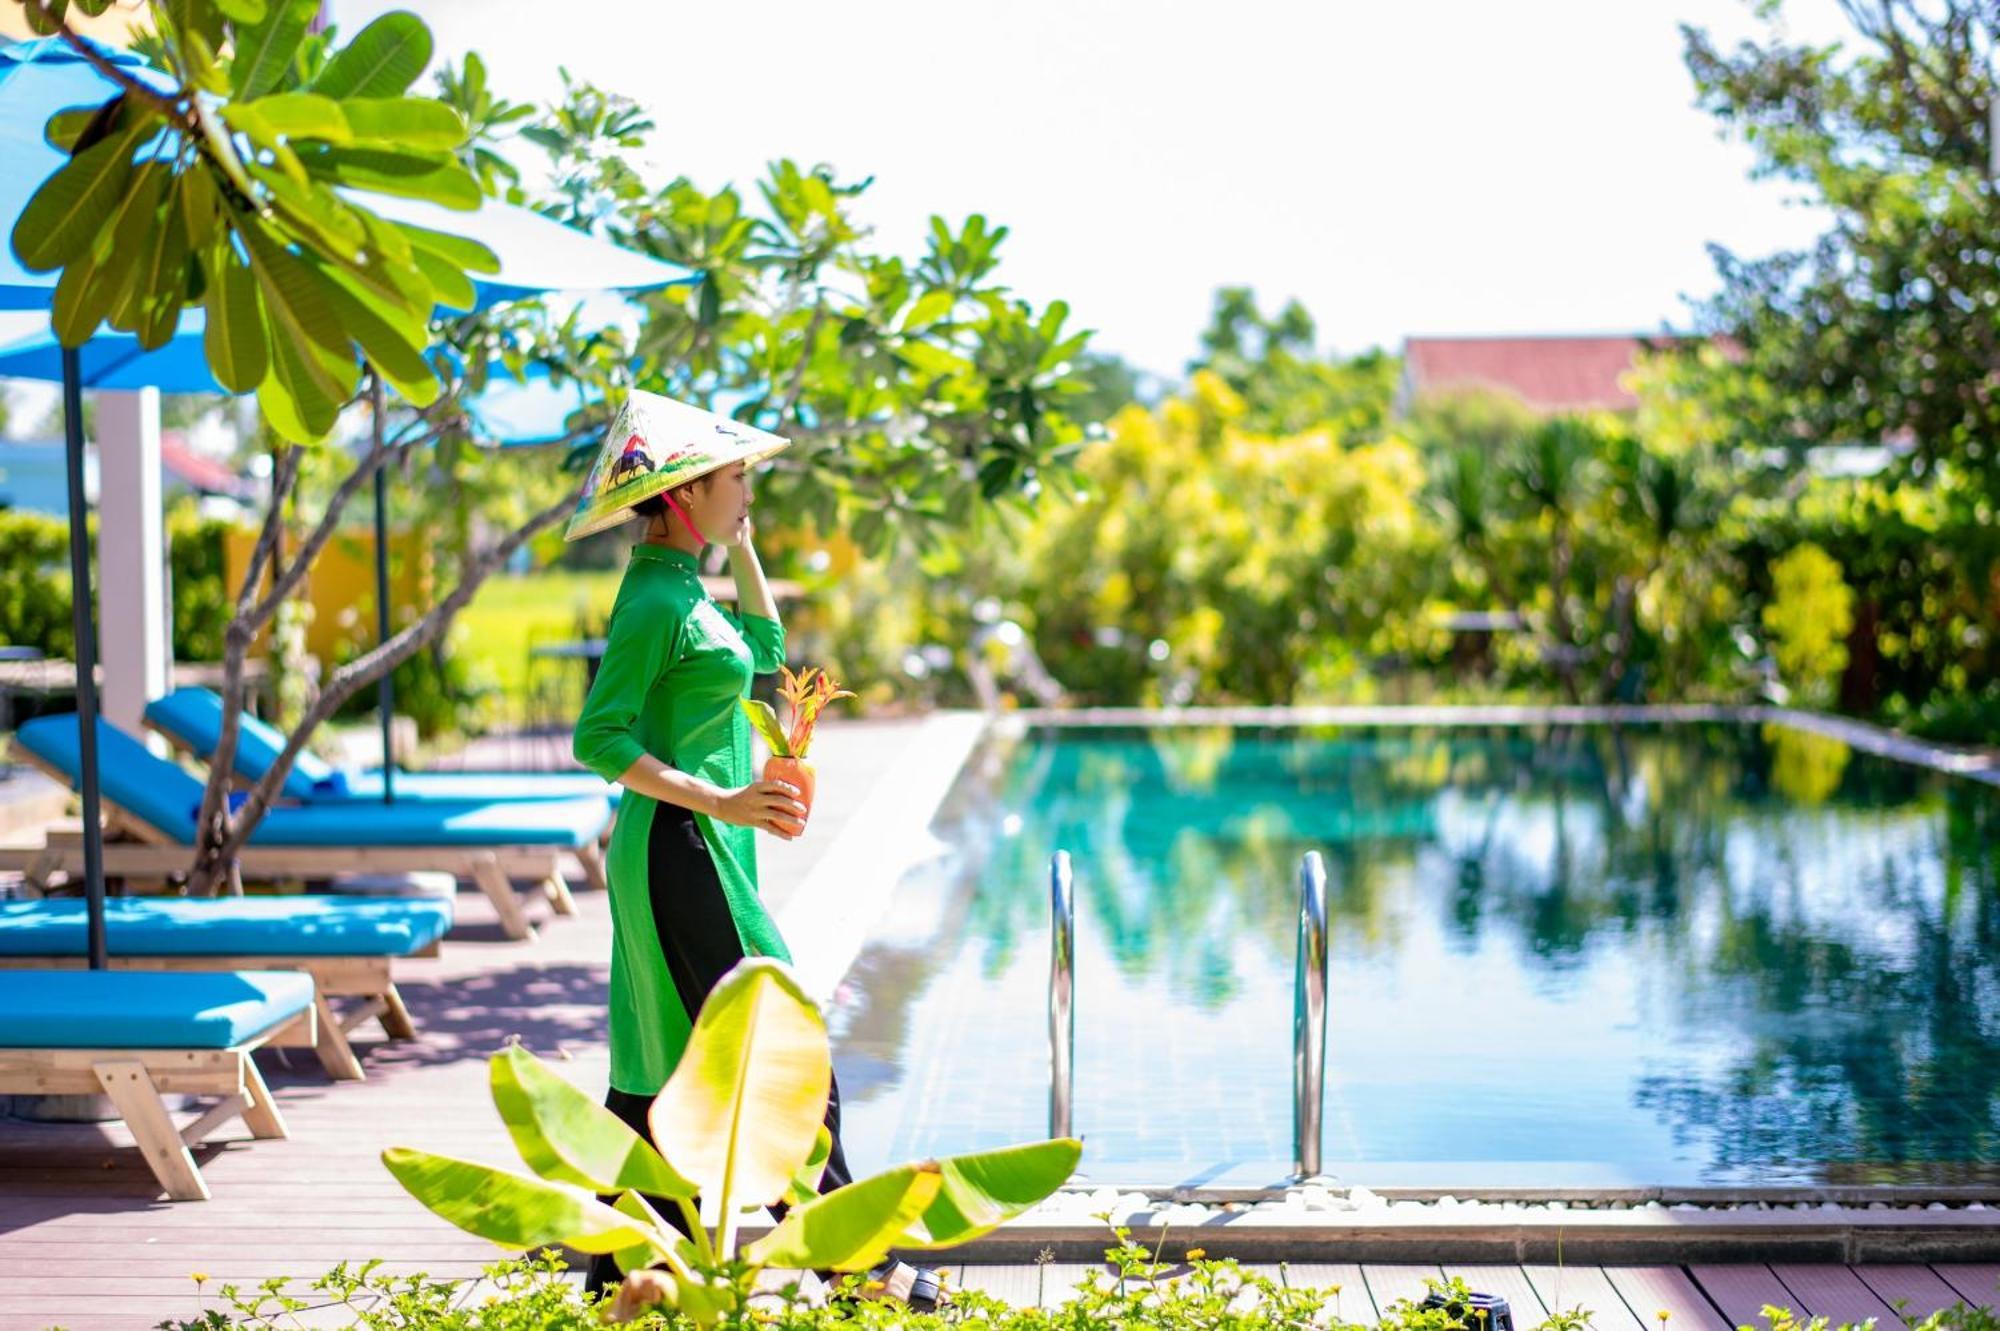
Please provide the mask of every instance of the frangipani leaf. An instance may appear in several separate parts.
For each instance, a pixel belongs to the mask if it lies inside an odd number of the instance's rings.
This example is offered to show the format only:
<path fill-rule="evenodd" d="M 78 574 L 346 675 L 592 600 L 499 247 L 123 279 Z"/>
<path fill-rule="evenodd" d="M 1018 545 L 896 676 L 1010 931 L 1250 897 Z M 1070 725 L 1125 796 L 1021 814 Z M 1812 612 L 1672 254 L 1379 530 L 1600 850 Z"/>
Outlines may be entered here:
<path fill-rule="evenodd" d="M 413 260 L 418 270 L 428 281 L 433 289 L 436 304 L 451 310 L 470 312 L 478 303 L 477 291 L 473 283 L 460 268 L 447 259 L 429 250 L 414 249 Z"/>
<path fill-rule="evenodd" d="M 209 280 L 206 308 L 205 352 L 211 370 L 224 388 L 237 393 L 252 391 L 264 380 L 269 362 L 261 296 L 254 276 L 231 245 L 211 253 L 207 269 Z"/>
<path fill-rule="evenodd" d="M 313 84 L 314 91 L 333 98 L 392 97 L 404 93 L 428 64 L 432 51 L 432 35 L 421 19 L 409 12 L 393 11 L 381 15 L 362 28 L 348 44 L 333 56 Z"/>
<path fill-rule="evenodd" d="M 476 210 L 484 198 L 475 178 L 448 155 L 398 151 L 380 147 L 325 147 L 301 154 L 301 161 L 313 176 L 339 184 L 390 195 L 423 199 L 461 210 Z"/>
<path fill-rule="evenodd" d="M 649 1235 L 631 1219 L 587 1193 L 567 1185 L 526 1178 L 480 1164 L 407 1148 L 393 1147 L 383 1151 L 382 1161 L 407 1191 L 436 1214 L 468 1232 L 514 1250 L 561 1244 L 586 1253 L 615 1253 L 649 1241 Z"/>
<path fill-rule="evenodd" d="M 345 144 L 354 138 L 341 105 L 329 98 L 312 93 L 293 92 L 270 95 L 255 100 L 230 103 L 222 108 L 225 119 L 235 128 L 267 146 L 295 138 Z"/>
<path fill-rule="evenodd" d="M 110 217 L 101 223 L 110 243 L 98 243 L 98 262 L 122 267 L 127 275 L 115 292 L 108 317 L 113 326 L 137 332 L 140 321 L 140 306 L 148 291 L 144 262 L 149 252 L 170 177 L 167 163 L 155 159 L 139 165 Z"/>
<path fill-rule="evenodd" d="M 266 301 L 267 335 L 272 356 L 270 372 L 259 388 L 259 403 L 267 419 L 282 436 L 297 443 L 312 443 L 324 437 L 336 422 L 341 405 L 353 394 L 354 378 L 342 385 L 325 364 L 326 353 L 308 343 L 293 327 L 281 321 L 277 307 Z M 358 379 L 359 361 L 352 361 L 346 368 Z"/>
<path fill-rule="evenodd" d="M 158 215 L 133 281 L 137 299 L 137 326 L 134 330 L 142 347 L 153 351 L 165 345 L 177 333 L 187 291 L 188 239 L 177 189 L 170 186 L 166 191 L 163 211 Z"/>
<path fill-rule="evenodd" d="M 236 47 L 231 73 L 233 92 L 239 100 L 255 100 L 278 86 L 286 74 L 309 25 L 319 10 L 318 0 L 267 0 L 267 12 L 257 24 L 238 26 L 235 31 Z"/>
<path fill-rule="evenodd" d="M 935 1197 L 941 1180 L 934 1164 L 902 1165 L 794 1207 L 777 1227 L 745 1248 L 745 1258 L 755 1263 L 809 1269 L 864 1270 L 879 1263 L 905 1230 Z"/>
<path fill-rule="evenodd" d="M 810 1152 L 825 1113 L 832 1076 L 825 1023 L 787 966 L 767 958 L 750 958 L 734 967 L 705 998 L 680 1062 L 651 1109 L 649 1122 L 654 1142 L 677 1172 L 693 1181 L 706 1197 L 736 1208 L 779 1201 Z"/>
<path fill-rule="evenodd" d="M 351 98 L 341 103 L 340 108 L 355 140 L 382 140 L 405 148 L 424 149 L 454 149 L 464 142 L 467 134 L 466 125 L 454 109 L 435 99 L 415 97 L 383 97 L 379 98 Z"/>
<path fill-rule="evenodd" d="M 103 105 L 88 105 L 62 109 L 51 116 L 44 128 L 44 139 L 49 145 L 66 154 L 72 153 L 75 145 L 85 131 L 104 110 Z"/>
<path fill-rule="evenodd" d="M 940 1177 L 940 1189 L 915 1224 L 896 1240 L 896 1246 L 919 1248 L 947 1247 L 975 1239 L 1045 1199 L 1071 1177 L 1081 1157 L 1081 1141 L 1064 1137 L 943 1159 L 936 1163 Z"/>
<path fill-rule="evenodd" d="M 61 345 L 79 347 L 98 331 L 130 276 L 132 256 L 112 253 L 99 262 L 86 257 L 73 261 L 64 268 L 53 296 L 52 324 Z"/>
<path fill-rule="evenodd" d="M 398 221 L 389 224 L 416 249 L 436 254 L 465 271 L 492 274 L 500 272 L 500 262 L 491 249 L 476 240 Z"/>
<path fill-rule="evenodd" d="M 23 209 L 11 232 L 13 246 L 24 267 L 31 271 L 46 271 L 61 267 L 88 250 L 133 175 L 132 153 L 138 136 L 157 124 L 151 117 L 135 117 L 129 128 L 86 149 L 44 182 Z"/>
<path fill-rule="evenodd" d="M 258 276 L 267 306 L 280 332 L 310 343 L 331 353 L 352 355 L 352 343 L 328 294 L 328 283 L 322 275 L 273 236 L 264 225 L 254 223 L 241 228 L 251 265 Z M 347 394 L 336 381 L 325 381 L 322 386 L 327 395 L 343 400 Z"/>
<path fill-rule="evenodd" d="M 489 1077 L 495 1103 L 524 1162 L 541 1177 L 608 1193 L 631 1189 L 660 1196 L 693 1198 L 696 1186 L 673 1171 L 657 1151 L 607 1108 L 585 1094 L 517 1044 L 492 1058 Z"/>
<path fill-rule="evenodd" d="M 422 353 L 427 341 L 420 325 L 413 333 L 405 310 L 386 305 L 341 270 L 315 265 L 328 284 L 327 298 L 372 367 L 408 401 L 419 408 L 435 401 L 442 388 L 434 368 Z"/>

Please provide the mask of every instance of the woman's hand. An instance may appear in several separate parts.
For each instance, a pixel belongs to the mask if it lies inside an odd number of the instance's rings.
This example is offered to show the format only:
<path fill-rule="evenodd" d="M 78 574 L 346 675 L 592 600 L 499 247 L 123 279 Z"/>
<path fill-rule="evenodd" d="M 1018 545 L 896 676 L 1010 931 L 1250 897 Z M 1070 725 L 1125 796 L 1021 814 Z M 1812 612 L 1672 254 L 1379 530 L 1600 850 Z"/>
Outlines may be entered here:
<path fill-rule="evenodd" d="M 801 793 L 798 788 L 785 781 L 764 780 L 720 793 L 713 816 L 727 823 L 762 829 L 787 840 L 796 838 L 805 828 L 807 809 L 798 797 Z"/>

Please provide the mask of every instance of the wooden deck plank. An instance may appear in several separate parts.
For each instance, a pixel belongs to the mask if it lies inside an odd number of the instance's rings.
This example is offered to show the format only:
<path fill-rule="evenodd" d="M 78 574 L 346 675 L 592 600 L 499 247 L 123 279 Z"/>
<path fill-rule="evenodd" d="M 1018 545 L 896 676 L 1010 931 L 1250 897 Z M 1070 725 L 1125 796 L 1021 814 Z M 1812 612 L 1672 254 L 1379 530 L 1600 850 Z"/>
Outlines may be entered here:
<path fill-rule="evenodd" d="M 974 1289 L 1016 1307 L 1054 1307 L 1069 1299 L 1091 1266 L 1078 1263 L 1050 1263 L 1045 1266 L 1030 1263 L 998 1265 L 970 1264 L 960 1267 L 952 1267 L 948 1287 Z"/>
<path fill-rule="evenodd" d="M 1447 1276 L 1455 1276 L 1463 1280 L 1474 1293 L 1498 1296 L 1507 1300 L 1513 1327 L 1518 1331 L 1526 1331 L 1541 1324 L 1546 1315 L 1542 1302 L 1531 1281 L 1520 1265 L 1454 1265 L 1446 1262 L 1444 1269 Z"/>
<path fill-rule="evenodd" d="M 1905 1302 L 1904 1312 L 1921 1318 L 1960 1302 L 1961 1298 L 1957 1291 L 1928 1266 L 1876 1264 L 1853 1267 L 1853 1271 L 1882 1302 L 1894 1308 L 1899 1300 Z"/>
<path fill-rule="evenodd" d="M 1944 1264 L 1932 1263 L 1932 1270 L 1953 1287 L 1966 1302 L 1974 1306 L 2000 1307 L 2000 1264 Z"/>
<path fill-rule="evenodd" d="M 1899 1320 L 1893 1309 L 1874 1293 L 1853 1270 L 1845 1266 L 1826 1264 L 1786 1264 L 1773 1264 L 1772 1270 L 1793 1294 L 1793 1312 L 1814 1317 L 1825 1316 L 1834 1324 L 1858 1323 L 1873 1317 L 1884 1325 L 1893 1325 Z"/>
<path fill-rule="evenodd" d="M 1443 1270 L 1435 1265 L 1391 1265 L 1363 1264 L 1362 1268 L 1368 1292 L 1378 1320 L 1385 1315 L 1392 1304 L 1406 1299 L 1413 1303 L 1421 1302 L 1428 1291 L 1425 1280 L 1442 1280 Z"/>
<path fill-rule="evenodd" d="M 1768 1266 L 1760 1264 L 1718 1264 L 1714 1265 L 1690 1265 L 1686 1270 L 1734 1327 L 1767 1325 L 1762 1310 L 1765 1306 L 1791 1307 L 1794 1312 L 1803 1312 L 1792 1293 Z"/>
<path fill-rule="evenodd" d="M 1361 1266 L 1349 1263 L 1297 1262 L 1278 1263 L 1246 1263 L 1245 1269 L 1295 1289 L 1308 1288 L 1329 1291 L 1338 1286 L 1327 1306 L 1343 1321 L 1372 1325 L 1376 1319 Z"/>
<path fill-rule="evenodd" d="M 1603 1267 L 1605 1275 L 1641 1323 L 1652 1331 L 1729 1331 L 1733 1325 L 1722 1316 L 1684 1269 L 1678 1266 Z M 1657 1314 L 1664 1311 L 1669 1315 L 1662 1329 Z"/>
<path fill-rule="evenodd" d="M 1521 1268 L 1549 1314 L 1581 1307 L 1590 1314 L 1589 1325 L 1596 1331 L 1654 1331 L 1640 1321 L 1603 1269 L 1595 1266 L 1566 1266 L 1531 1265 Z M 1516 1316 L 1516 1331 L 1528 1331 L 1528 1324 Z"/>

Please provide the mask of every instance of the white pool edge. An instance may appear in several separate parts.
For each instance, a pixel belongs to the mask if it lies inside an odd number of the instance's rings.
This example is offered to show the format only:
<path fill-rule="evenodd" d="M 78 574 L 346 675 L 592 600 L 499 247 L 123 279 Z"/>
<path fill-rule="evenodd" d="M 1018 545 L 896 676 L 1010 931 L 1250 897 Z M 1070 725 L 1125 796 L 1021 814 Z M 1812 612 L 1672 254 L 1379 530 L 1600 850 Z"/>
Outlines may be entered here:
<path fill-rule="evenodd" d="M 1151 726 L 1361 726 L 1414 728 L 1468 726 L 1593 725 L 1723 722 L 1742 724 L 1773 723 L 1843 741 L 1855 749 L 1934 770 L 2000 785 L 2000 751 L 1967 749 L 1920 740 L 1861 720 L 1787 707 L 1727 704 L 1585 705 L 1327 705 L 1323 706 L 1033 709 L 1004 714 L 995 719 L 1002 733 L 1018 733 L 1031 727 L 1092 728 Z"/>
<path fill-rule="evenodd" d="M 944 799 L 989 728 L 987 714 L 951 710 L 927 716 L 892 768 L 879 779 L 844 827 L 779 908 L 776 921 L 793 954 L 793 967 L 810 997 L 824 1005 L 856 960 L 906 874 L 937 857 L 946 848 L 930 831 Z"/>

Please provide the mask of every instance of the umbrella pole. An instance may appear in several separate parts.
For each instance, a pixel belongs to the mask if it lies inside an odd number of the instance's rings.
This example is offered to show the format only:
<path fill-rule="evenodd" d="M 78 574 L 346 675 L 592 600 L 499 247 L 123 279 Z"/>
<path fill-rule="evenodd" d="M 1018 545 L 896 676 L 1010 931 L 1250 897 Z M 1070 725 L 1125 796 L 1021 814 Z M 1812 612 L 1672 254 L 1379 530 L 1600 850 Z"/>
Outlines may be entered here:
<path fill-rule="evenodd" d="M 84 482 L 80 357 L 77 348 L 64 347 L 61 352 L 62 387 L 65 427 L 70 549 L 79 735 L 79 758 L 88 925 L 87 942 L 90 969 L 101 970 L 108 968 L 97 737 L 96 646 L 89 560 L 88 513 Z"/>
<path fill-rule="evenodd" d="M 379 464 L 374 475 L 374 513 L 377 594 L 378 644 L 387 642 L 390 636 L 390 591 L 387 514 L 387 465 Z M 385 803 L 394 803 L 395 758 L 392 738 L 394 706 L 392 671 L 385 671 L 378 680 L 378 710 L 380 717 L 382 755 L 382 798 Z M 385 447 L 384 392 L 381 377 L 371 371 L 372 446 L 378 453 Z"/>

